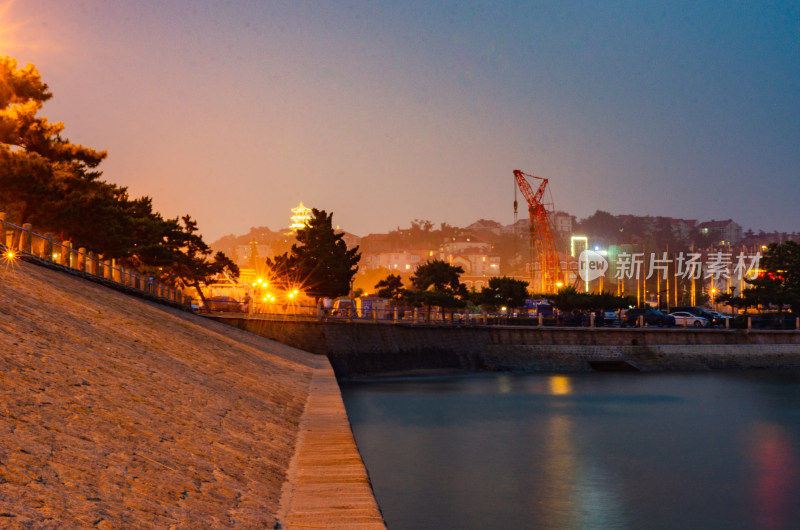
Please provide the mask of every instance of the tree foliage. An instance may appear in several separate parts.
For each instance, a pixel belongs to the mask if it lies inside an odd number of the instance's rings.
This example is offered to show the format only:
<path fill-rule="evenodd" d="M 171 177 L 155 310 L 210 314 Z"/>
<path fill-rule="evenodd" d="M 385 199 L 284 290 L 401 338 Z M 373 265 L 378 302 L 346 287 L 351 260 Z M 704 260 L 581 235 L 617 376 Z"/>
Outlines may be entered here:
<path fill-rule="evenodd" d="M 0 202 L 17 223 L 31 222 L 45 225 L 54 223 L 59 213 L 52 205 L 72 204 L 77 193 L 97 192 L 106 183 L 96 182 L 101 173 L 96 169 L 107 153 L 72 143 L 61 135 L 65 126 L 61 123 L 51 123 L 46 118 L 37 116 L 44 103 L 53 97 L 47 85 L 43 83 L 37 70 L 31 63 L 19 69 L 16 60 L 9 57 L 0 57 Z"/>
<path fill-rule="evenodd" d="M 108 153 L 73 143 L 62 136 L 64 125 L 37 115 L 52 95 L 35 67 L 29 64 L 20 68 L 14 58 L 0 56 L 0 211 L 6 211 L 8 221 L 21 225 L 29 222 L 40 232 L 53 232 L 107 258 L 119 259 L 164 281 L 197 287 L 224 270 L 236 276 L 239 270 L 223 253 L 211 258 L 211 251 L 197 232 L 196 222 L 189 217 L 166 219 L 154 210 L 149 196 L 131 200 L 125 188 L 103 181 L 98 166 Z"/>
<path fill-rule="evenodd" d="M 632 297 L 624 296 L 618 296 L 607 292 L 597 293 L 584 293 L 578 292 L 574 286 L 568 286 L 560 289 L 557 294 L 550 297 L 553 305 L 561 311 L 565 312 L 580 311 L 614 310 L 623 309 L 635 305 L 636 301 Z"/>
<path fill-rule="evenodd" d="M 197 232 L 197 223 L 187 214 L 181 218 L 182 224 L 178 224 L 169 235 L 165 243 L 171 263 L 166 266 L 166 275 L 173 283 L 195 288 L 203 303 L 207 305 L 202 291 L 202 287 L 220 274 L 226 274 L 232 277 L 238 277 L 239 273 L 238 266 L 223 253 L 218 251 L 211 259 L 212 251 Z"/>
<path fill-rule="evenodd" d="M 795 314 L 800 314 L 800 244 L 793 241 L 788 241 L 782 244 L 773 243 L 769 245 L 760 262 L 760 267 L 764 272 L 757 278 L 747 281 L 751 286 L 742 292 L 742 298 L 755 303 L 751 305 L 776 305 L 780 311 L 787 307 Z"/>
<path fill-rule="evenodd" d="M 416 307 L 422 306 L 450 308 L 465 307 L 468 295 L 466 286 L 460 282 L 460 275 L 465 272 L 461 266 L 454 266 L 442 260 L 435 259 L 419 265 L 411 277 L 412 288 L 404 293 L 404 299 Z"/>
<path fill-rule="evenodd" d="M 478 304 L 485 306 L 491 310 L 495 310 L 500 307 L 519 307 L 524 305 L 525 301 L 529 296 L 527 288 L 529 283 L 525 281 L 507 277 L 493 277 L 489 279 L 487 287 L 483 287 L 477 297 Z"/>
<path fill-rule="evenodd" d="M 357 246 L 349 250 L 343 239 L 343 233 L 335 233 L 332 224 L 332 214 L 314 208 L 312 212 L 312 216 L 305 228 L 298 230 L 296 237 L 297 243 L 293 244 L 290 251 L 267 261 L 267 265 L 276 280 L 287 285 L 299 286 L 310 296 L 317 298 L 327 297 L 332 298 L 349 294 L 351 287 L 351 282 L 358 269 L 360 254 Z"/>
<path fill-rule="evenodd" d="M 403 295 L 404 290 L 403 287 L 403 283 L 400 275 L 391 274 L 384 279 L 378 282 L 375 286 L 378 296 L 392 300 L 396 303 Z"/>

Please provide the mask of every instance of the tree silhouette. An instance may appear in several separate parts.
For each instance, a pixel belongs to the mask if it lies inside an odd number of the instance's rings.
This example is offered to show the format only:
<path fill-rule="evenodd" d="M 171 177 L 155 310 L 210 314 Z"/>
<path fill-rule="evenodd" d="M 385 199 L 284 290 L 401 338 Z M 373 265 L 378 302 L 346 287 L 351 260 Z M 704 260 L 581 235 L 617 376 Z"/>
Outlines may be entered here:
<path fill-rule="evenodd" d="M 297 243 L 293 244 L 290 251 L 267 261 L 267 265 L 278 282 L 288 286 L 298 286 L 310 296 L 318 299 L 325 297 L 333 298 L 350 293 L 352 277 L 357 273 L 360 254 L 357 247 L 349 250 L 343 239 L 343 233 L 335 233 L 332 226 L 332 214 L 314 208 L 310 219 L 305 228 L 298 230 L 296 237 Z"/>

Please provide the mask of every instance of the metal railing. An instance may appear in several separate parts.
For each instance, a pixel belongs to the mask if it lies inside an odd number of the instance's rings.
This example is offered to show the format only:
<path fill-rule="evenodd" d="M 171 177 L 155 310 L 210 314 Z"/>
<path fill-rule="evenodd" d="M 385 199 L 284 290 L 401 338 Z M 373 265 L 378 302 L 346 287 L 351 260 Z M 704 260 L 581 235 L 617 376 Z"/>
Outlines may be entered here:
<path fill-rule="evenodd" d="M 25 224 L 21 227 L 5 221 L 5 214 L 0 212 L 0 246 L 7 261 L 18 257 L 38 259 L 90 277 L 147 294 L 151 297 L 166 300 L 190 308 L 193 299 L 181 291 L 147 276 L 142 275 L 139 271 L 121 266 L 113 259 L 106 259 L 82 247 L 76 249 L 71 241 L 59 241 L 51 232 L 41 235 L 33 231 L 32 224 Z"/>
<path fill-rule="evenodd" d="M 626 319 L 624 314 L 617 313 L 614 317 L 602 317 L 592 314 L 518 315 L 503 313 L 475 313 L 463 310 L 452 311 L 448 310 L 407 307 L 365 308 L 349 308 L 335 309 L 312 305 L 267 303 L 247 303 L 230 300 L 216 305 L 213 300 L 209 300 L 210 310 L 201 311 L 208 314 L 263 320 L 380 323 L 389 324 L 393 323 L 443 325 L 495 326 L 500 325 L 546 327 L 618 328 L 623 327 L 660 327 L 641 318 Z M 800 318 L 760 319 L 754 316 L 734 321 L 729 318 L 727 324 L 714 327 L 697 327 L 683 323 L 662 327 L 669 329 L 700 331 L 711 329 L 767 329 L 800 330 Z"/>

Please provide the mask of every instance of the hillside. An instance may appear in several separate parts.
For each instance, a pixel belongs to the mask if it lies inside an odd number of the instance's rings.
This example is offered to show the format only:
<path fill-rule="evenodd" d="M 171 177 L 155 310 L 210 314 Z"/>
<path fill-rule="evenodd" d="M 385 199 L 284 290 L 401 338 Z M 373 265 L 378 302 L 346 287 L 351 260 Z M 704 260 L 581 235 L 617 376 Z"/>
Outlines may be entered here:
<path fill-rule="evenodd" d="M 314 356 L 196 316 L 129 297 L 85 281 L 17 261 L 0 269 L 0 527 L 121 527 L 218 526 L 273 527 L 286 474 L 294 450 L 313 371 Z"/>

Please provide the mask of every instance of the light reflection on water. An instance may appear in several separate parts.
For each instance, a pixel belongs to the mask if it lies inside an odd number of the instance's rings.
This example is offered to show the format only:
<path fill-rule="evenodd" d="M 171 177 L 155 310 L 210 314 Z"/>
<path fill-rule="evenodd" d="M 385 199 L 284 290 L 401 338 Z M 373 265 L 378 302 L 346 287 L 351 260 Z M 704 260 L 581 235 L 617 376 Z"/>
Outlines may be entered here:
<path fill-rule="evenodd" d="M 343 395 L 359 448 L 367 466 L 379 504 L 391 528 L 796 528 L 800 519 L 798 455 L 800 451 L 800 373 L 750 373 L 668 374 L 503 375 L 343 384 Z"/>

